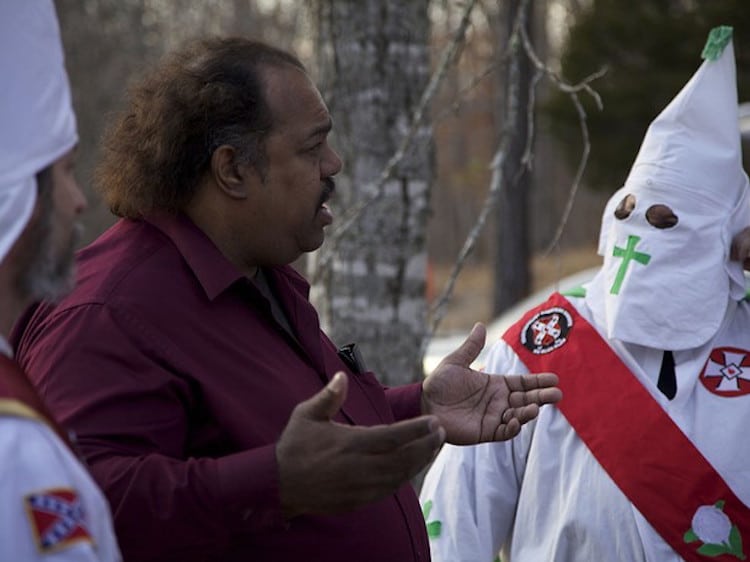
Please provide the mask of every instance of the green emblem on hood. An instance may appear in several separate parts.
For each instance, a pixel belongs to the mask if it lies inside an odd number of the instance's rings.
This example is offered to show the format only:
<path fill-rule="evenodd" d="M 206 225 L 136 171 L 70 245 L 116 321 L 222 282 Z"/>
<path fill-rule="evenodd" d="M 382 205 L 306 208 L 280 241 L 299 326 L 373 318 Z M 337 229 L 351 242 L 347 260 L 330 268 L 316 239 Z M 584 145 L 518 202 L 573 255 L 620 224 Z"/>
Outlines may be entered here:
<path fill-rule="evenodd" d="M 710 32 L 701 55 L 702 58 L 709 61 L 715 61 L 720 57 L 727 45 L 732 40 L 733 28 L 729 26 L 720 26 L 713 28 Z"/>

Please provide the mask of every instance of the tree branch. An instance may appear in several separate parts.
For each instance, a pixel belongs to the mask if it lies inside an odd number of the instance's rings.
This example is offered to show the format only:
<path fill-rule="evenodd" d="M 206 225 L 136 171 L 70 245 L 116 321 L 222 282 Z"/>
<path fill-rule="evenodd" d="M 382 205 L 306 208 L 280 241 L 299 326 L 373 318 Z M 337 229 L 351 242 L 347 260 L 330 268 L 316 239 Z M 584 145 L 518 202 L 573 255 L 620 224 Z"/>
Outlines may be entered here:
<path fill-rule="evenodd" d="M 509 130 L 507 123 L 514 123 L 519 109 L 517 101 L 520 89 L 519 80 L 511 80 L 508 92 L 508 113 L 505 118 L 500 143 L 491 163 L 492 175 L 488 192 L 478 218 L 468 235 L 457 258 L 447 282 L 437 302 L 431 309 L 429 326 L 423 338 L 420 348 L 420 357 L 424 357 L 428 345 L 447 311 L 447 306 L 452 296 L 456 281 L 466 261 L 473 251 L 490 214 L 494 210 L 505 182 L 503 170 L 514 131 Z M 529 0 L 523 0 L 518 10 L 518 14 L 514 23 L 513 29 L 508 41 L 509 75 L 519 75 L 520 58 L 523 54 L 520 45 L 519 37 L 521 28 L 525 23 L 525 15 L 529 8 Z"/>
<path fill-rule="evenodd" d="M 551 242 L 543 252 L 543 256 L 547 257 L 559 243 L 570 216 L 577 192 L 580 185 L 581 179 L 586 167 L 590 151 L 590 143 L 588 129 L 586 123 L 587 116 L 578 96 L 577 93 L 571 93 L 570 96 L 579 116 L 579 122 L 582 135 L 583 149 L 576 173 L 573 180 L 562 218 Z"/>
<path fill-rule="evenodd" d="M 536 87 L 541 79 L 544 75 L 541 71 L 537 69 L 531 79 L 529 86 L 527 113 L 527 136 L 526 143 L 521 160 L 522 165 L 519 169 L 514 182 L 518 181 L 521 174 L 525 171 L 531 172 L 533 168 L 533 162 L 534 156 L 533 149 L 533 145 L 535 137 L 535 131 L 534 120 L 536 100 Z"/>
<path fill-rule="evenodd" d="M 588 159 L 590 152 L 590 144 L 586 112 L 581 103 L 578 94 L 582 91 L 588 93 L 593 99 L 598 109 L 603 111 L 603 105 L 600 95 L 589 84 L 604 75 L 608 68 L 603 67 L 576 84 L 570 84 L 561 79 L 557 74 L 539 59 L 523 26 L 520 31 L 526 53 L 539 72 L 546 74 L 559 90 L 568 94 L 577 111 L 582 136 L 583 148 L 581 157 L 571 187 L 562 217 L 552 241 L 544 251 L 543 256 L 548 256 L 554 248 L 558 245 L 571 214 L 573 206 Z"/>
<path fill-rule="evenodd" d="M 530 85 L 530 101 L 527 111 L 529 133 L 525 150 L 521 160 L 524 167 L 531 169 L 533 160 L 533 111 L 536 85 L 543 76 L 547 76 L 559 90 L 569 95 L 578 113 L 584 147 L 563 216 L 552 243 L 545 252 L 545 257 L 557 245 L 569 218 L 575 198 L 590 152 L 590 144 L 585 112 L 578 95 L 581 91 L 588 93 L 593 99 L 598 109 L 602 110 L 603 106 L 600 95 L 589 84 L 604 75 L 607 70 L 605 66 L 576 84 L 567 83 L 555 72 L 541 61 L 533 48 L 526 29 L 530 0 L 522 0 L 514 24 L 512 33 L 508 41 L 509 48 L 510 64 L 518 65 L 518 57 L 522 55 L 517 43 L 520 41 L 524 51 L 536 69 Z M 437 302 L 432 308 L 430 325 L 421 343 L 420 356 L 424 357 L 427 348 L 445 314 L 459 274 L 475 246 L 490 213 L 496 205 L 505 180 L 503 170 L 512 133 L 504 130 L 499 147 L 494 156 L 491 167 L 493 171 L 489 189 L 482 209 L 476 223 L 469 233 L 459 254 L 444 289 Z M 513 122 L 516 117 L 517 104 L 510 103 L 505 122 Z M 519 88 L 517 84 L 511 84 L 508 95 L 518 97 Z"/>
<path fill-rule="evenodd" d="M 457 114 L 464 99 L 468 93 L 479 85 L 484 79 L 492 74 L 496 69 L 498 65 L 497 63 L 493 63 L 486 66 L 481 72 L 474 76 L 469 84 L 461 89 L 454 98 L 452 102 L 445 107 L 433 117 L 433 125 L 436 123 L 441 121 L 448 116 Z"/>

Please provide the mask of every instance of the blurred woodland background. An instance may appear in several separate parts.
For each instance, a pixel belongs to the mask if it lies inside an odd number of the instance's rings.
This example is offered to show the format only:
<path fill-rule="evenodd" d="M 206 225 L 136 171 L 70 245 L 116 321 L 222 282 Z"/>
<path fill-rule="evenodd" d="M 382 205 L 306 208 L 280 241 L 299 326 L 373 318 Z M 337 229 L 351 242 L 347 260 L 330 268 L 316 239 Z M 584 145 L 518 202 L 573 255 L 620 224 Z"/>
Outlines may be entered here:
<path fill-rule="evenodd" d="M 167 51 L 203 35 L 241 35 L 261 39 L 297 52 L 320 87 L 337 123 L 332 142 L 345 161 L 334 206 L 336 220 L 321 251 L 296 265 L 313 283 L 312 296 L 325 327 L 336 343 L 360 342 L 369 367 L 388 385 L 421 377 L 421 356 L 432 334 L 468 330 L 474 321 L 486 322 L 534 290 L 575 271 L 597 264 L 596 245 L 603 202 L 623 183 L 647 126 L 697 69 L 707 33 L 714 25 L 734 25 L 740 101 L 750 101 L 750 13 L 744 0 L 380 0 L 56 0 L 81 136 L 78 157 L 79 178 L 89 193 L 86 241 L 90 241 L 115 221 L 90 188 L 99 140 L 111 114 L 122 105 L 128 86 Z"/>

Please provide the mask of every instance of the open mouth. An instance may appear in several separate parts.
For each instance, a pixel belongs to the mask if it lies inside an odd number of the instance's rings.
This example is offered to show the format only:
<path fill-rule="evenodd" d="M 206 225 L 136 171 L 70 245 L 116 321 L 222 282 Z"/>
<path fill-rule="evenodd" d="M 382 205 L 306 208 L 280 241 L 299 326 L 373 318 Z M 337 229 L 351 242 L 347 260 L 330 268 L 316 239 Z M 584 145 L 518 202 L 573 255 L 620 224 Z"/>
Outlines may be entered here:
<path fill-rule="evenodd" d="M 323 190 L 319 202 L 317 213 L 321 215 L 326 223 L 329 224 L 333 221 L 333 215 L 329 206 L 327 203 L 335 191 L 335 184 L 331 178 L 327 178 L 323 183 Z"/>
<path fill-rule="evenodd" d="M 330 178 L 326 178 L 323 182 L 323 190 L 321 194 L 319 205 L 323 207 L 333 194 L 335 190 L 335 185 L 334 181 Z"/>

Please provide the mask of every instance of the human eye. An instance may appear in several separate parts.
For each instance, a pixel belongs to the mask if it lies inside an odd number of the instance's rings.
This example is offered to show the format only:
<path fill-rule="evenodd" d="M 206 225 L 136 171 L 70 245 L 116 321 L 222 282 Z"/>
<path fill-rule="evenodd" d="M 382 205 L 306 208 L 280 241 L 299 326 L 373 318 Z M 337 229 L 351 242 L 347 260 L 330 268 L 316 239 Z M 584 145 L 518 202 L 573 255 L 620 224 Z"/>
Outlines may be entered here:
<path fill-rule="evenodd" d="M 307 146 L 304 150 L 304 152 L 312 156 L 318 156 L 322 150 L 323 144 L 324 146 L 324 141 L 321 140 L 311 145 Z"/>

